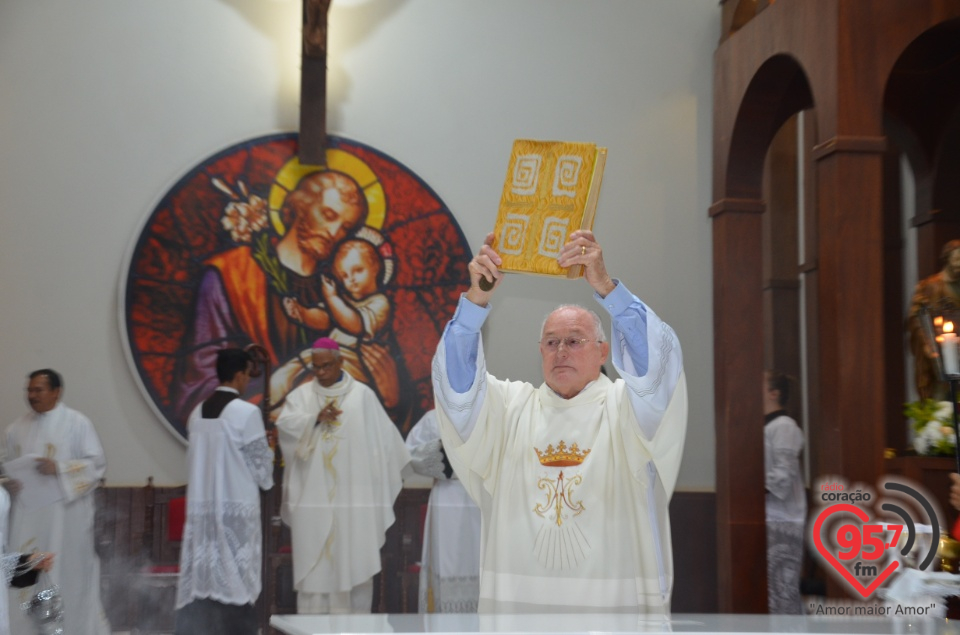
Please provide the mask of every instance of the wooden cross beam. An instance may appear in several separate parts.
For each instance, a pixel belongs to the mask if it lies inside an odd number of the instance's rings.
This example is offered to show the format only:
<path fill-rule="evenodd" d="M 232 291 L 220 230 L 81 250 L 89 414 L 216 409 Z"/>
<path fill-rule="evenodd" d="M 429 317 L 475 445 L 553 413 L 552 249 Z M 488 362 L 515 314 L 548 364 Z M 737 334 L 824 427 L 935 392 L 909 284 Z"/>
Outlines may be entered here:
<path fill-rule="evenodd" d="M 327 45 L 327 23 L 328 13 L 332 0 L 303 0 L 303 13 L 301 87 L 299 154 L 300 163 L 306 165 L 325 165 L 326 133 L 326 67 Z"/>

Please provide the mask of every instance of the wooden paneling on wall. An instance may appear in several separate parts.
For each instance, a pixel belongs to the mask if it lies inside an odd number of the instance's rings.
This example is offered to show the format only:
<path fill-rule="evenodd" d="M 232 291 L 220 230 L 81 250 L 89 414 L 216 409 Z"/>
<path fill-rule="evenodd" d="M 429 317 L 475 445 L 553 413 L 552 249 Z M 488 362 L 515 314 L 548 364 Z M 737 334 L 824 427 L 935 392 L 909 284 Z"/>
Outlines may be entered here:
<path fill-rule="evenodd" d="M 712 492 L 676 492 L 670 503 L 671 530 L 674 559 L 675 580 L 671 608 L 674 613 L 714 613 L 718 612 L 716 529 L 716 495 Z"/>

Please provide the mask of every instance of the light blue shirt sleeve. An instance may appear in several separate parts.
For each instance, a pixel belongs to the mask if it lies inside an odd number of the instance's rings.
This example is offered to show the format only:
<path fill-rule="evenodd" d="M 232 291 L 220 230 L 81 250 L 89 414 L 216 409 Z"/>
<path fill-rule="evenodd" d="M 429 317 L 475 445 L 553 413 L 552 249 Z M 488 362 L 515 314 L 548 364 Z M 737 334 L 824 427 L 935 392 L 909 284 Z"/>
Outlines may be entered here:
<path fill-rule="evenodd" d="M 623 335 L 622 340 L 635 371 L 634 375 L 642 378 L 648 371 L 647 309 L 643 302 L 626 288 L 619 280 L 615 280 L 617 286 L 605 297 L 601 297 L 598 293 L 594 294 L 595 300 L 603 306 L 611 316 L 614 333 L 619 333 Z"/>
<path fill-rule="evenodd" d="M 613 326 L 611 340 L 611 348 L 614 366 L 628 387 L 628 394 L 639 428 L 648 440 L 653 439 L 659 429 L 664 414 L 679 380 L 683 367 L 681 347 L 674 331 L 665 323 L 644 303 L 617 280 L 617 286 L 605 298 L 595 297 L 611 316 Z"/>
<path fill-rule="evenodd" d="M 490 307 L 481 307 L 473 303 L 462 294 L 457 309 L 445 330 L 442 340 L 444 344 L 448 379 L 451 387 L 458 393 L 466 393 L 472 386 L 477 370 L 477 357 L 480 330 L 490 311 Z"/>

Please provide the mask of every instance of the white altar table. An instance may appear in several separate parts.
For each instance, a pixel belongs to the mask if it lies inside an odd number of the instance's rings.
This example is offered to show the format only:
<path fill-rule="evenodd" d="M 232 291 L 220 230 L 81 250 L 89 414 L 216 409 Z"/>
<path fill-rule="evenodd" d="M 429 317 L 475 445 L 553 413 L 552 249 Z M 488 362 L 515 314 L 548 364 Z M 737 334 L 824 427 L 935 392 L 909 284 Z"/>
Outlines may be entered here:
<path fill-rule="evenodd" d="M 819 635 L 883 635 L 912 634 L 923 635 L 960 634 L 960 622 L 930 617 L 850 617 L 804 616 L 730 615 L 721 614 L 673 615 L 668 619 L 634 615 L 583 614 L 568 615 L 386 614 L 365 615 L 274 615 L 270 622 L 272 627 L 287 635 L 363 635 L 436 633 L 446 635 L 493 633 L 508 635 L 544 635 L 554 633 L 592 635 L 631 633 L 695 633 L 703 635 L 727 635 L 769 633 L 789 633 Z"/>

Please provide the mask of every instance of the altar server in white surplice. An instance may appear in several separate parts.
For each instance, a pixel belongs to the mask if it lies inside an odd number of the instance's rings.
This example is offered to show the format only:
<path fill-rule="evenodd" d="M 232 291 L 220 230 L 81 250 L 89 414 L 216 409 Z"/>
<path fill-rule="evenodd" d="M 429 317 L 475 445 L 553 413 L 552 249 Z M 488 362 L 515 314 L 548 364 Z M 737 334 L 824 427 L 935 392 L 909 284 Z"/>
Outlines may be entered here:
<path fill-rule="evenodd" d="M 764 446 L 768 608 L 769 614 L 803 614 L 800 586 L 803 563 L 807 495 L 801 462 L 804 439 L 802 430 L 786 410 L 790 392 L 790 378 L 782 372 L 769 370 L 764 373 Z"/>
<path fill-rule="evenodd" d="M 50 581 L 59 586 L 63 604 L 64 632 L 88 635 L 108 635 L 111 631 L 101 604 L 99 584 L 90 584 L 100 579 L 100 563 L 94 548 L 94 492 L 105 472 L 106 460 L 99 438 L 90 420 L 78 411 L 68 408 L 59 401 L 62 385 L 60 375 L 49 368 L 30 373 L 27 398 L 32 411 L 9 425 L 6 434 L 6 457 L 8 462 L 25 457 L 34 462 L 38 473 L 57 487 L 45 489 L 39 484 L 43 499 L 39 506 L 35 488 L 23 487 L 18 479 L 5 484 L 13 496 L 9 549 L 25 553 L 36 549 L 55 552 L 57 556 L 56 564 L 50 573 Z M 10 593 L 10 621 L 12 633 L 32 633 L 35 628 L 19 608 L 36 591 L 31 587 Z"/>
<path fill-rule="evenodd" d="M 250 382 L 253 360 L 248 352 L 233 347 L 217 351 L 216 370 L 220 385 L 209 398 L 195 408 L 188 421 L 188 465 L 187 510 L 180 556 L 180 573 L 177 590 L 175 635 L 258 635 L 259 620 L 254 606 L 261 591 L 262 542 L 260 492 L 273 486 L 273 452 L 269 447 L 260 408 L 239 398 Z"/>
<path fill-rule="evenodd" d="M 285 464 L 282 518 L 291 528 L 294 579 L 299 613 L 370 613 L 372 606 L 373 576 L 381 570 L 380 550 L 385 540 L 385 532 L 394 522 L 393 504 L 402 487 L 401 471 L 411 459 L 399 431 L 387 415 L 373 391 L 343 371 L 338 343 L 329 338 L 321 338 L 312 345 L 313 380 L 288 393 L 277 426 Z"/>
<path fill-rule="evenodd" d="M 673 581 L 668 505 L 679 470 L 686 425 L 687 404 L 681 352 L 675 333 L 647 306 L 605 271 L 601 248 L 590 231 L 573 231 L 557 258 L 561 267 L 584 265 L 586 280 L 613 321 L 613 362 L 622 379 L 611 381 L 600 371 L 610 349 L 598 315 L 582 307 L 564 305 L 550 314 L 542 326 L 540 348 L 545 383 L 539 387 L 523 382 L 499 380 L 486 372 L 480 332 L 492 292 L 480 289 L 479 278 L 501 284 L 500 256 L 492 249 L 493 233 L 469 265 L 471 282 L 443 336 L 433 362 L 433 382 L 444 447 L 455 470 L 482 512 L 480 612 L 632 612 L 667 613 Z"/>
<path fill-rule="evenodd" d="M 409 432 L 406 442 L 413 458 L 411 464 L 415 472 L 435 479 L 429 498 L 424 530 L 419 586 L 419 612 L 424 613 L 477 613 L 479 591 L 480 511 L 460 482 L 446 458 L 443 449 L 435 410 L 427 412 Z"/>

